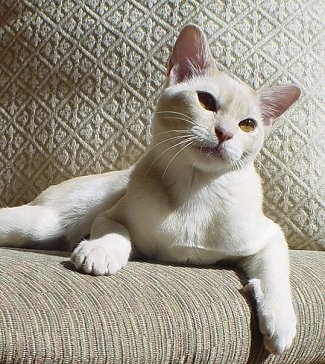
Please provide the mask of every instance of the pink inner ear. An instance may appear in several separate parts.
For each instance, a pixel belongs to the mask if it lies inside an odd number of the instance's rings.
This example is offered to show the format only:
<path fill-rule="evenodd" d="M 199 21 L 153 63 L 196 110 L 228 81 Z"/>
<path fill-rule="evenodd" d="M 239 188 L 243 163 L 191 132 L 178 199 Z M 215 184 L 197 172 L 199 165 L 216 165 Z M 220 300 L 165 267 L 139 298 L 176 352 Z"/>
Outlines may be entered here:
<path fill-rule="evenodd" d="M 286 111 L 297 101 L 301 93 L 300 89 L 294 85 L 280 85 L 282 86 L 277 86 L 264 90 L 260 92 L 260 104 L 263 120 L 266 126 L 271 126 L 275 119 L 282 115 Z"/>
<path fill-rule="evenodd" d="M 175 44 L 168 66 L 168 74 L 172 80 L 173 83 L 178 83 L 195 75 L 204 73 L 205 70 L 213 66 L 214 62 L 211 54 L 207 40 L 201 29 L 193 25 L 189 25 L 183 28 Z"/>

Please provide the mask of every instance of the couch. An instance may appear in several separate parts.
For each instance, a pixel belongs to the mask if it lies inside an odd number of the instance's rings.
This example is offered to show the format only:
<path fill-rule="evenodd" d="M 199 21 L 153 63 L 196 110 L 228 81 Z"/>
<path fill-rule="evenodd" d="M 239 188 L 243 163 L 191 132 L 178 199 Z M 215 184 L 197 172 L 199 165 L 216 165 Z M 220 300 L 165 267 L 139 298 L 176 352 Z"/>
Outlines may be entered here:
<path fill-rule="evenodd" d="M 146 261 L 132 261 L 114 277 L 95 277 L 76 272 L 69 260 L 69 253 L 55 248 L 50 251 L 0 248 L 0 363 L 250 363 L 325 364 L 325 195 L 324 50 L 324 6 L 322 0 L 277 2 L 272 0 L 226 1 L 185 1 L 149 0 L 145 1 L 77 0 L 62 1 L 38 0 L 3 0 L 0 5 L 0 207 L 27 203 L 46 187 L 72 177 L 128 167 L 144 152 L 150 137 L 150 120 L 163 78 L 170 49 L 180 28 L 190 22 L 200 25 L 207 35 L 218 66 L 256 88 L 287 82 L 299 84 L 303 93 L 300 101 L 276 123 L 256 164 L 263 180 L 265 195 L 265 213 L 281 225 L 286 235 L 290 249 L 292 293 L 298 320 L 297 336 L 291 349 L 277 357 L 265 351 L 259 331 L 254 303 L 249 293 L 242 291 L 247 280 L 240 270 L 233 266 L 193 267 L 160 264 Z"/>

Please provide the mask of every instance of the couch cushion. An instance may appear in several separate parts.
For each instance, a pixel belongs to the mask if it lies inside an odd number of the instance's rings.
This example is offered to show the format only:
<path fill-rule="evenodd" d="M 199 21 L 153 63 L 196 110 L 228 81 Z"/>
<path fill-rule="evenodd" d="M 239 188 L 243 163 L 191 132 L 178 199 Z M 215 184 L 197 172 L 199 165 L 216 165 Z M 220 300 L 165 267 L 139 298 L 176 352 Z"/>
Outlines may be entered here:
<path fill-rule="evenodd" d="M 324 335 L 325 331 L 324 312 L 324 291 L 325 281 L 324 252 L 291 251 L 292 286 L 294 303 L 298 319 L 298 333 L 291 350 L 279 356 L 269 355 L 264 349 L 258 328 L 254 305 L 250 296 L 241 292 L 246 280 L 240 272 L 226 268 L 203 268 L 163 265 L 145 262 L 131 262 L 114 277 L 95 277 L 79 273 L 73 270 L 66 257 L 52 252 L 38 252 L 6 249 L 2 248 L 0 271 L 0 363 L 127 363 L 214 363 L 223 364 L 272 363 L 319 364 L 325 362 Z"/>
<path fill-rule="evenodd" d="M 255 88 L 289 82 L 298 84 L 304 92 L 300 102 L 280 120 L 269 138 L 257 164 L 264 181 L 266 213 L 282 225 L 292 248 L 325 248 L 325 155 L 324 84 L 324 11 L 323 0 L 277 2 L 272 0 L 236 2 L 214 1 L 189 2 L 184 0 L 175 2 L 160 0 L 142 2 L 134 1 L 82 1 L 50 2 L 4 0 L 0 5 L 0 191 L 0 206 L 20 204 L 29 201 L 47 186 L 74 176 L 123 168 L 134 162 L 143 152 L 148 144 L 151 118 L 158 92 L 163 81 L 167 59 L 177 33 L 186 23 L 193 22 L 202 26 L 208 35 L 218 66 L 231 72 Z"/>

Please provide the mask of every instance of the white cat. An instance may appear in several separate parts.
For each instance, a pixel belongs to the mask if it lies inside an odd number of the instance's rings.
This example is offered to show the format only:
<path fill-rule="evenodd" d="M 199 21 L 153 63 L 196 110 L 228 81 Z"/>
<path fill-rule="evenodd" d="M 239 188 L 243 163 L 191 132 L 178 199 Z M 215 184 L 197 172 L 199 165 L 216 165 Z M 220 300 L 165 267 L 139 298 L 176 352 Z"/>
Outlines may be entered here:
<path fill-rule="evenodd" d="M 279 86 L 257 92 L 216 69 L 205 37 L 200 28 L 190 25 L 182 30 L 177 40 L 169 62 L 166 84 L 159 99 L 153 122 L 151 145 L 141 159 L 128 170 L 77 178 L 49 188 L 28 205 L 0 210 L 0 246 L 26 246 L 31 243 L 46 244 L 65 236 L 72 247 L 90 233 L 90 240 L 83 240 L 72 253 L 71 260 L 77 269 L 96 275 L 111 275 L 126 265 L 130 256 L 139 254 L 148 258 L 168 262 L 200 264 L 212 264 L 227 259 L 238 262 L 250 278 L 247 287 L 251 289 L 256 299 L 260 326 L 267 350 L 278 354 L 289 348 L 296 333 L 296 320 L 291 300 L 287 243 L 279 226 L 264 216 L 262 209 L 262 193 L 261 184 L 253 163 L 274 120 L 284 112 L 299 98 L 300 90 L 294 85 Z"/>

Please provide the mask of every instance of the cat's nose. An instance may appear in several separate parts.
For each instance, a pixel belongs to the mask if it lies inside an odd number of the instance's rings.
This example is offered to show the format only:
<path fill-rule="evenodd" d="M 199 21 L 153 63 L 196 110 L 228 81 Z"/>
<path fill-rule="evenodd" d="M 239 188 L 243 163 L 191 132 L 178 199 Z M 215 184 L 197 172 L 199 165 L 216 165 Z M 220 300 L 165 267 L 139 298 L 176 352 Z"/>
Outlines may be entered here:
<path fill-rule="evenodd" d="M 215 127 L 215 133 L 219 141 L 219 143 L 222 143 L 233 138 L 233 134 L 230 132 L 221 127 Z"/>

